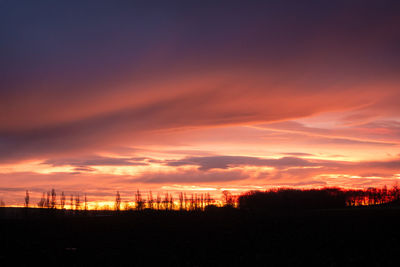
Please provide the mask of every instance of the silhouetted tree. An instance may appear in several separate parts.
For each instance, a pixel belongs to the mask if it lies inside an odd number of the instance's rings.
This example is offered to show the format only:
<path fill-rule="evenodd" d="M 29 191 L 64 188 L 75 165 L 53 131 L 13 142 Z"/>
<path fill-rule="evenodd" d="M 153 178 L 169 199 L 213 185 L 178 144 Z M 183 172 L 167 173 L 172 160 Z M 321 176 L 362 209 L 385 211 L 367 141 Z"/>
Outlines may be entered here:
<path fill-rule="evenodd" d="M 24 205 L 27 209 L 29 206 L 29 202 L 30 198 L 28 190 L 26 190 L 26 192 Z"/>
<path fill-rule="evenodd" d="M 80 201 L 80 197 L 78 193 L 75 198 L 75 210 L 80 210 L 81 202 Z"/>
<path fill-rule="evenodd" d="M 367 189 L 368 199 L 368 205 L 372 205 L 375 204 L 375 188 L 370 187 Z"/>
<path fill-rule="evenodd" d="M 148 196 L 148 202 L 147 200 L 148 207 L 149 209 L 153 209 L 154 207 L 153 208 L 154 201 L 152 193 L 152 192 L 150 189 Z"/>
<path fill-rule="evenodd" d="M 174 199 L 172 194 L 170 194 L 169 203 L 169 210 L 173 210 L 174 208 Z"/>
<path fill-rule="evenodd" d="M 207 206 L 211 205 L 213 201 L 211 197 L 209 192 L 207 192 L 206 197 L 206 201 L 205 199 L 206 205 Z"/>
<path fill-rule="evenodd" d="M 116 194 L 115 205 L 115 211 L 120 211 L 121 199 L 119 191 L 118 190 Z"/>
<path fill-rule="evenodd" d="M 157 193 L 156 201 L 157 209 L 158 210 L 160 210 L 161 206 L 161 198 L 160 193 Z"/>
<path fill-rule="evenodd" d="M 88 205 L 87 196 L 85 192 L 84 197 L 84 210 L 87 211 L 88 209 Z"/>
<path fill-rule="evenodd" d="M 55 209 L 56 207 L 56 193 L 54 189 L 52 189 L 51 192 L 51 202 L 50 204 L 52 209 Z"/>
<path fill-rule="evenodd" d="M 194 194 L 194 210 L 198 210 L 199 206 L 199 199 L 197 194 Z"/>
<path fill-rule="evenodd" d="M 48 190 L 46 200 L 46 205 L 45 203 L 46 207 L 46 208 L 50 208 L 50 193 Z"/>
<path fill-rule="evenodd" d="M 189 200 L 186 194 L 186 191 L 184 194 L 184 207 L 185 205 L 184 209 L 187 210 L 190 208 L 189 204 Z"/>
<path fill-rule="evenodd" d="M 64 209 L 66 200 L 65 195 L 63 190 L 61 195 L 60 202 L 60 208 L 63 209 Z"/>
<path fill-rule="evenodd" d="M 204 208 L 204 197 L 202 193 L 200 196 L 200 209 L 203 210 Z"/>
<path fill-rule="evenodd" d="M 396 183 L 392 188 L 391 192 L 390 193 L 392 200 L 393 201 L 398 202 L 400 199 L 400 189 L 397 183 L 396 181 Z"/>
<path fill-rule="evenodd" d="M 257 191 L 251 191 L 241 195 L 239 198 L 239 206 L 241 209 L 254 210 L 284 210 L 305 209 L 338 208 L 342 208 L 346 206 L 346 199 L 347 195 L 342 190 L 335 188 L 325 188 L 323 189 L 312 189 L 308 190 L 290 189 L 285 189 L 271 190 L 263 192 Z"/>
<path fill-rule="evenodd" d="M 225 190 L 221 193 L 223 193 L 223 202 L 224 206 L 229 206 L 233 207 L 234 205 L 234 198 L 230 192 L 226 190 Z"/>
<path fill-rule="evenodd" d="M 73 210 L 74 210 L 74 198 L 73 194 L 71 194 L 70 199 L 70 209 Z"/>
<path fill-rule="evenodd" d="M 43 192 L 42 196 L 39 202 L 38 203 L 38 207 L 40 208 L 44 208 L 45 206 L 46 201 L 45 192 Z"/>
<path fill-rule="evenodd" d="M 182 192 L 180 192 L 179 195 L 179 210 L 183 211 L 182 210 L 184 209 L 184 197 Z"/>
<path fill-rule="evenodd" d="M 195 197 L 193 193 L 191 194 L 190 205 L 190 210 L 194 210 L 195 208 Z"/>
<path fill-rule="evenodd" d="M 168 210 L 169 202 L 169 196 L 168 191 L 165 195 L 163 202 L 163 206 L 165 210 Z"/>
<path fill-rule="evenodd" d="M 136 203 L 136 209 L 139 210 L 143 210 L 143 209 L 145 205 L 145 203 L 143 199 L 142 198 L 141 194 L 139 190 L 138 189 L 135 195 Z"/>
<path fill-rule="evenodd" d="M 381 191 L 381 204 L 386 203 L 390 201 L 389 198 L 388 190 L 386 185 L 385 184 Z"/>

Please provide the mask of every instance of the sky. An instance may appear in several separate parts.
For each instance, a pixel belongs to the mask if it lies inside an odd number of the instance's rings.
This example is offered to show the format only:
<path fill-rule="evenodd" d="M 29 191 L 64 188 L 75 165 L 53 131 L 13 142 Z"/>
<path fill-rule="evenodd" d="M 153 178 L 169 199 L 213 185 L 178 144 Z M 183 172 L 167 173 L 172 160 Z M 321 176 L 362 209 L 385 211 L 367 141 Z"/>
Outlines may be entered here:
<path fill-rule="evenodd" d="M 318 188 L 322 187 L 367 188 L 373 186 L 394 185 L 400 178 L 400 1 L 142 1 L 44 1 L 0 0 L 0 199 L 10 205 L 22 204 L 26 189 L 30 191 L 33 202 L 37 202 L 42 192 L 54 189 L 71 194 L 87 194 L 89 201 L 113 201 L 118 190 L 123 200 L 130 201 L 135 191 L 209 193 L 218 198 L 224 189 L 235 193 L 279 187 Z"/>

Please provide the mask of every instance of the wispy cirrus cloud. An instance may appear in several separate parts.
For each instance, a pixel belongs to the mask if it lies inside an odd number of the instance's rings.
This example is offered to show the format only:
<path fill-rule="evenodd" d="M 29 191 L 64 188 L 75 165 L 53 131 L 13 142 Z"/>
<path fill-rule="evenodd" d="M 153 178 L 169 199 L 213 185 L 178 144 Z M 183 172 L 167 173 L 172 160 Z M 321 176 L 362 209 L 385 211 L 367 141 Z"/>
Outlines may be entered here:
<path fill-rule="evenodd" d="M 4 3 L 0 16 L 4 26 L 0 31 L 5 40 L 0 53 L 2 60 L 0 66 L 1 74 L 0 116 L 0 162 L 85 155 L 124 145 L 131 146 L 159 142 L 158 131 L 169 131 L 180 128 L 209 128 L 293 120 L 332 111 L 349 111 L 395 117 L 400 114 L 396 100 L 399 94 L 398 64 L 400 56 L 393 44 L 398 37 L 396 31 L 387 30 L 400 23 L 390 7 L 397 4 L 391 1 L 386 8 L 372 1 L 360 6 L 337 1 L 328 7 L 316 5 L 289 8 L 283 4 L 259 3 L 244 7 L 230 4 L 226 13 L 204 3 L 203 9 L 194 3 L 184 5 L 160 3 L 162 12 L 153 6 L 145 4 L 138 9 L 135 4 L 112 4 L 100 0 L 98 4 L 107 8 L 95 10 L 84 0 L 79 7 L 89 14 L 90 19 L 68 13 L 76 7 L 73 3 L 63 2 L 46 6 L 26 4 L 23 9 L 17 4 Z M 395 140 L 367 140 L 350 134 L 331 138 L 330 143 L 366 145 L 385 145 Z M 363 21 L 374 27 L 360 27 Z M 136 15 L 139 9 L 146 16 Z M 290 44 L 297 43 L 295 50 Z M 313 129 L 314 133 L 325 134 Z"/>
<path fill-rule="evenodd" d="M 253 126 L 263 129 L 285 133 L 302 135 L 312 137 L 314 142 L 337 144 L 359 145 L 382 146 L 392 146 L 399 145 L 400 139 L 399 123 L 395 121 L 389 122 L 380 121 L 372 123 L 363 124 L 356 127 L 340 127 L 340 126 L 328 128 L 319 128 L 306 126 L 300 122 L 292 121 L 283 122 L 259 125 Z M 387 133 L 392 133 L 392 135 L 387 135 Z M 383 132 L 387 132 L 382 135 Z"/>

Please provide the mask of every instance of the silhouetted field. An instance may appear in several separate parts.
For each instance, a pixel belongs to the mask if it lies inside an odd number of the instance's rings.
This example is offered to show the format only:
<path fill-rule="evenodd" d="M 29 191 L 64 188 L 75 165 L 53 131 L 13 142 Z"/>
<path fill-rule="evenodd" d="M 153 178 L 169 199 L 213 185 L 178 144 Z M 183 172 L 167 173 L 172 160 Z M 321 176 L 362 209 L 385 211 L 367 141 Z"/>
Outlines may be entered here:
<path fill-rule="evenodd" d="M 58 210 L 3 208 L 0 211 L 2 218 L 0 222 L 0 266 L 31 266 L 34 262 L 49 266 L 186 266 L 306 266 L 314 264 L 322 266 L 399 266 L 400 260 L 400 209 L 396 207 L 350 207 L 339 209 L 292 210 L 269 212 L 258 212 L 246 211 L 230 208 L 214 208 L 203 211 L 158 211 L 150 210 L 122 212 L 99 212 L 89 211 L 73 214 Z"/>

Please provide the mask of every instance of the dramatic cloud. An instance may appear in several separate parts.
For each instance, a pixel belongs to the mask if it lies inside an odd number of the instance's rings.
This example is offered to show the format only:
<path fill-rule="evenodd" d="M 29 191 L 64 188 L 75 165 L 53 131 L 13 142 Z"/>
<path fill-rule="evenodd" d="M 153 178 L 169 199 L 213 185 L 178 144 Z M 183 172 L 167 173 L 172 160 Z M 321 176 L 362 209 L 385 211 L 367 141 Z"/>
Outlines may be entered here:
<path fill-rule="evenodd" d="M 169 129 L 179 127 L 202 127 L 295 119 L 326 111 L 365 107 L 367 113 L 369 107 L 379 114 L 386 114 L 385 107 L 389 107 L 391 114 L 399 115 L 397 107 L 389 104 L 398 96 L 398 53 L 389 53 L 399 39 L 396 31 L 387 30 L 399 22 L 393 7 L 382 5 L 372 1 L 349 4 L 340 1 L 324 6 L 317 4 L 306 6 L 293 3 L 292 7 L 275 3 L 261 3 L 243 6 L 236 3 L 213 5 L 204 3 L 201 9 L 197 4 L 160 4 L 158 8 L 148 4 L 112 4 L 106 1 L 99 1 L 97 10 L 84 1 L 79 5 L 67 2 L 27 4 L 22 7 L 4 1 L 1 15 L 3 24 L 1 31 L 4 41 L 0 52 L 3 56 L 1 67 L 3 75 L 0 102 L 0 133 L 1 160 L 41 158 L 67 153 L 85 153 L 127 143 L 137 145 L 134 140 L 142 135 L 157 139 L 147 131 Z M 355 142 L 342 139 L 331 139 L 332 143 Z"/>
<path fill-rule="evenodd" d="M 297 1 L 217 1 L 152 1 L 144 3 L 115 1 L 69 1 L 0 1 L 0 162 L 0 188 L 41 188 L 46 185 L 78 189 L 102 188 L 109 193 L 115 188 L 123 189 L 124 185 L 160 188 L 175 183 L 216 183 L 248 188 L 254 183 L 261 187 L 268 184 L 364 186 L 391 181 L 399 175 L 398 158 L 400 151 L 400 59 L 398 30 L 400 5 L 398 1 L 340 1 L 302 3 Z M 83 186 L 71 185 L 72 181 L 81 182 Z"/>

